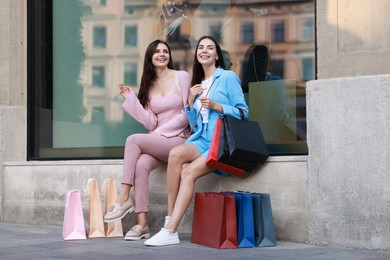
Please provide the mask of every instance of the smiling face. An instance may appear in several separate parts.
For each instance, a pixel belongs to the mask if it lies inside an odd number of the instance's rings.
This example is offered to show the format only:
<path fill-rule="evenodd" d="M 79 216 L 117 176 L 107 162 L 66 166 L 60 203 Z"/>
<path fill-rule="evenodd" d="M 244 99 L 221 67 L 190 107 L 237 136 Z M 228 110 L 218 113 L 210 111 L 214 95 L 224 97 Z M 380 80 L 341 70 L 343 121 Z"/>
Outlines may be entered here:
<path fill-rule="evenodd" d="M 211 66 L 211 65 L 215 66 L 215 61 L 219 59 L 217 52 L 217 50 L 215 44 L 211 39 L 206 38 L 202 40 L 199 43 L 197 50 L 197 59 L 199 63 L 203 66 Z"/>
<path fill-rule="evenodd" d="M 159 43 L 156 48 L 154 53 L 152 57 L 152 62 L 155 67 L 167 67 L 170 60 L 169 50 L 167 46 L 165 44 L 161 43 Z"/>

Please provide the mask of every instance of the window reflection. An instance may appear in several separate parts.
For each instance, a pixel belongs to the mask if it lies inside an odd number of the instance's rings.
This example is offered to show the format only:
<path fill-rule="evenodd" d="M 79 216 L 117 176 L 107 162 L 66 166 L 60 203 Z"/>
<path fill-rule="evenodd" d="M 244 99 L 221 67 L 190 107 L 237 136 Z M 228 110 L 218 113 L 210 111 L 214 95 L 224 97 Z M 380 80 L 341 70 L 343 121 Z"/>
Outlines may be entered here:
<path fill-rule="evenodd" d="M 95 48 L 105 48 L 106 46 L 106 28 L 101 26 L 95 26 L 93 30 L 93 44 Z"/>
<path fill-rule="evenodd" d="M 137 40 L 138 36 L 137 31 L 137 27 L 135 26 L 126 26 L 125 29 L 125 34 L 124 32 L 125 38 L 125 46 L 130 47 L 136 47 L 137 45 Z"/>
<path fill-rule="evenodd" d="M 132 87 L 137 91 L 142 71 L 143 54 L 148 43 L 157 38 L 165 39 L 171 47 L 175 68 L 192 72 L 193 52 L 197 39 L 206 34 L 214 36 L 220 43 L 228 60 L 228 66 L 240 76 L 250 109 L 251 119 L 259 121 L 264 132 L 272 154 L 282 154 L 306 152 L 305 148 L 285 148 L 289 145 L 304 144 L 306 139 L 305 90 L 306 81 L 315 78 L 314 31 L 314 0 L 288 1 L 276 1 L 204 0 L 189 1 L 167 0 L 109 0 L 105 1 L 85 0 L 66 0 L 70 8 L 77 8 L 77 12 L 68 9 L 69 14 L 79 15 L 80 27 L 76 28 L 66 23 L 66 17 L 62 19 L 62 24 L 54 24 L 53 31 L 65 27 L 73 31 L 73 35 L 78 34 L 82 46 L 76 46 L 71 40 L 68 44 L 68 50 L 82 48 L 83 52 L 79 75 L 77 82 L 71 82 L 64 80 L 67 71 L 63 70 L 54 76 L 54 89 L 66 88 L 70 83 L 82 90 L 82 98 L 78 97 L 73 99 L 85 111 L 70 122 L 65 115 L 70 103 L 58 103 L 54 112 L 55 124 L 61 125 L 61 133 L 53 133 L 54 139 L 67 140 L 73 136 L 67 136 L 66 126 L 71 128 L 78 124 L 79 133 L 86 136 L 91 128 L 98 129 L 93 137 L 89 136 L 88 143 L 77 142 L 79 147 L 89 147 L 91 143 L 95 142 L 93 146 L 102 147 L 123 146 L 125 138 L 132 133 L 145 131 L 145 129 L 122 112 L 120 108 L 123 99 L 118 92 L 117 85 L 122 82 Z M 267 56 L 247 57 L 248 52 L 256 46 L 265 46 Z M 67 39 L 67 34 L 55 34 L 53 53 L 61 53 L 64 49 L 56 49 L 56 43 Z M 61 12 L 65 5 L 58 0 L 53 2 L 53 9 Z M 58 142 L 66 148 L 67 142 Z M 54 71 L 58 64 L 54 63 Z M 53 99 L 60 100 L 60 96 Z"/>

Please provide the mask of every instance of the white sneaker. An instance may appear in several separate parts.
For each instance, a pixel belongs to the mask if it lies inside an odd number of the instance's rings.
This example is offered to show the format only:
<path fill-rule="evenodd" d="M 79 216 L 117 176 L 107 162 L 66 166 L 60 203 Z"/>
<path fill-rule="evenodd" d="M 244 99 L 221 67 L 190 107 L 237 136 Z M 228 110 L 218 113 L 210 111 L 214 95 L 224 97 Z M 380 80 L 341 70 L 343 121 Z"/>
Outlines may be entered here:
<path fill-rule="evenodd" d="M 162 246 L 178 244 L 180 243 L 179 237 L 177 232 L 173 233 L 172 233 L 168 230 L 164 228 L 160 228 L 162 229 L 156 234 L 152 237 L 150 239 L 146 240 L 144 244 L 148 246 Z"/>

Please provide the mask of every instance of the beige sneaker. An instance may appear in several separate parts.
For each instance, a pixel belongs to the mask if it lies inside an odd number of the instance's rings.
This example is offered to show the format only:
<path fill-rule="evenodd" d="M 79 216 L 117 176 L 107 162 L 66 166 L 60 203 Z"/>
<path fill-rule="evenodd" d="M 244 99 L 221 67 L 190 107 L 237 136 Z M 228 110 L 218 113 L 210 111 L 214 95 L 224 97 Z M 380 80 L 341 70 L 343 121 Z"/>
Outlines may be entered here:
<path fill-rule="evenodd" d="M 145 226 L 143 229 L 141 225 L 135 225 L 127 232 L 125 236 L 125 240 L 131 240 L 131 241 L 144 239 L 145 238 L 149 238 L 150 236 L 149 230 L 148 226 Z"/>

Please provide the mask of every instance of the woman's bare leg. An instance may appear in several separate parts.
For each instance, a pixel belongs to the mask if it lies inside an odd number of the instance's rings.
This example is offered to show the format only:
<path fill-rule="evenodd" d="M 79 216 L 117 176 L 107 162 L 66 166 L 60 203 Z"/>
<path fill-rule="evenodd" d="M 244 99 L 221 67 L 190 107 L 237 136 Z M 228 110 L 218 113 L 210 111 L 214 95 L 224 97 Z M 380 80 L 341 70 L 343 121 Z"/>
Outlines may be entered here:
<path fill-rule="evenodd" d="M 183 168 L 183 164 L 191 161 L 200 156 L 198 149 L 192 144 L 183 144 L 172 149 L 169 154 L 167 170 L 167 191 L 168 203 L 167 201 L 168 207 L 168 216 L 172 215 L 175 203 L 179 190 L 181 175 Z"/>
<path fill-rule="evenodd" d="M 180 222 L 184 215 L 192 199 L 194 191 L 195 181 L 199 178 L 210 173 L 214 170 L 206 165 L 206 157 L 200 156 L 192 162 L 182 170 L 180 183 L 180 187 L 177 195 L 174 207 L 170 220 L 165 228 L 169 230 L 172 234 L 176 232 Z"/>

